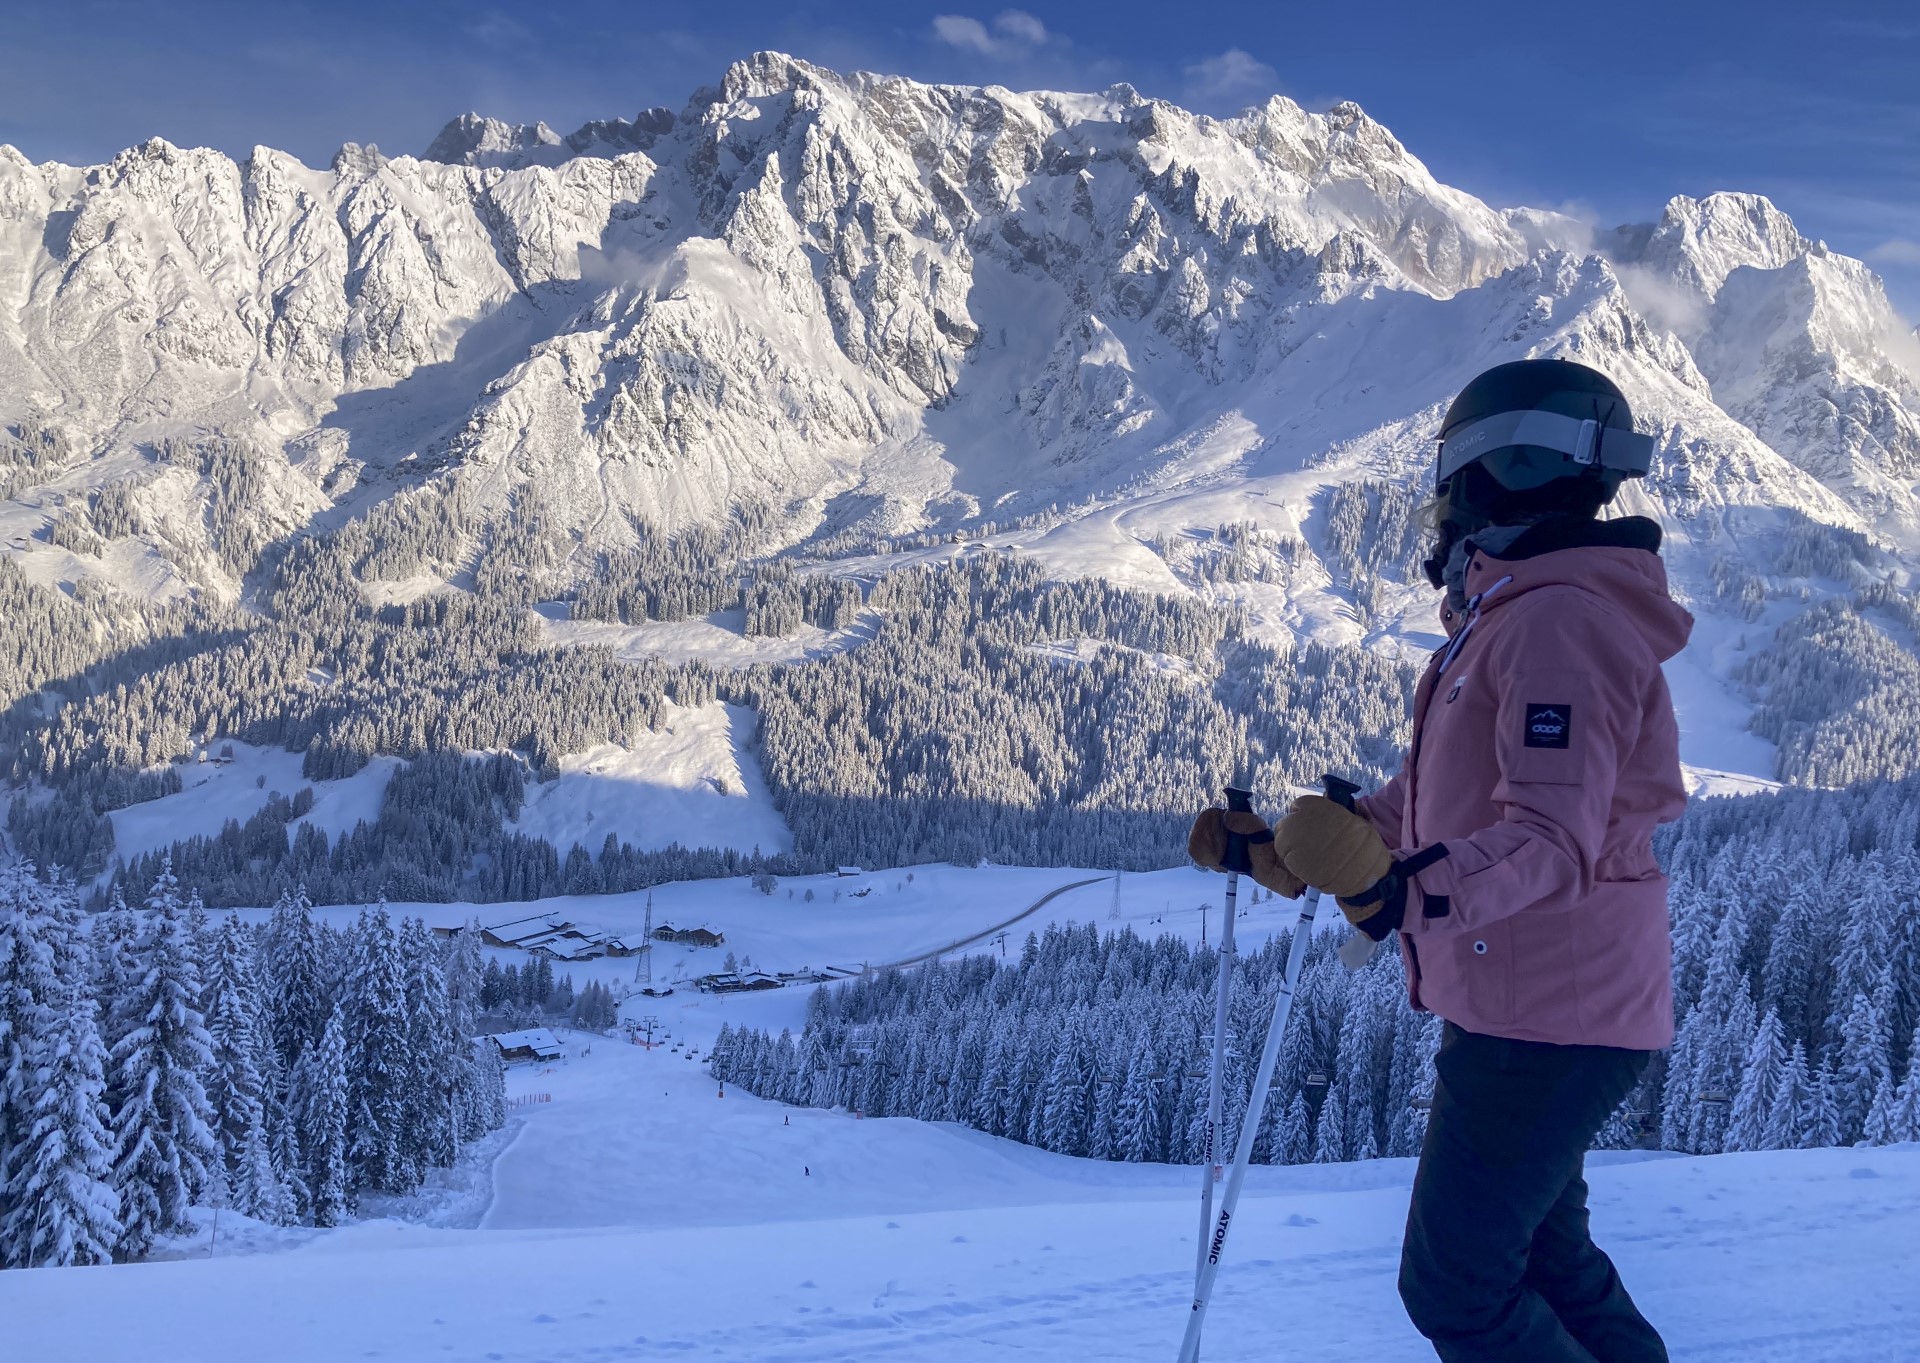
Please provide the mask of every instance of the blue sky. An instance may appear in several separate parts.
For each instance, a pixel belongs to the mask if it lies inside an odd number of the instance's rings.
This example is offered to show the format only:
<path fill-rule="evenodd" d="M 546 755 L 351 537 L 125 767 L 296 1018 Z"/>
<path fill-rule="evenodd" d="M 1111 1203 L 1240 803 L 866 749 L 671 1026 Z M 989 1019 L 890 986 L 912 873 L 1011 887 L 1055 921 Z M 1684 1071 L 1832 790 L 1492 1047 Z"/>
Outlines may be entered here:
<path fill-rule="evenodd" d="M 1097 88 L 1116 81 L 1211 112 L 1226 113 L 1280 91 L 1314 108 L 1352 98 L 1389 127 L 1443 179 L 1501 205 L 1524 203 L 1578 211 L 1606 225 L 1650 218 L 1670 195 L 1742 188 L 1771 195 L 1807 233 L 1875 264 L 1908 319 L 1920 318 L 1920 5 L 1911 0 L 1531 2 L 1203 4 L 1118 0 L 1019 7 L 743 0 L 723 5 L 663 5 L 636 0 L 506 5 L 433 0 L 337 0 L 330 4 L 221 0 L 0 0 L 0 137 L 34 158 L 92 163 L 150 135 L 242 153 L 263 142 L 323 165 L 342 141 L 374 142 L 390 153 L 422 150 L 448 117 L 468 109 L 560 128 L 661 103 L 676 108 L 741 54 L 772 47 L 830 65 L 1018 87 Z"/>

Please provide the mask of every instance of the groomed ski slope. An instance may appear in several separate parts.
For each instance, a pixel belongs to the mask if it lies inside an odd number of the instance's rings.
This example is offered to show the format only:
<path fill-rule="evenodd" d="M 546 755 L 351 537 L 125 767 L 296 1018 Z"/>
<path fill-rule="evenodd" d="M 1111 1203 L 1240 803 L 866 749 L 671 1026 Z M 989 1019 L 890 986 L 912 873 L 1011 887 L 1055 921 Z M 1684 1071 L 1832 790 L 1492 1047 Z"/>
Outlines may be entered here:
<path fill-rule="evenodd" d="M 628 1001 L 626 1016 L 655 1015 L 666 1032 L 655 1050 L 571 1034 L 567 1061 L 510 1072 L 510 1093 L 549 1097 L 517 1109 L 487 1178 L 462 1173 L 429 1216 L 437 1227 L 377 1219 L 326 1233 L 224 1223 L 214 1258 L 203 1235 L 167 1263 L 0 1273 L 0 1358 L 38 1363 L 428 1363 L 601 1363 L 682 1358 L 760 1363 L 865 1359 L 944 1363 L 1023 1359 L 1171 1363 L 1185 1321 L 1197 1223 L 1196 1170 L 1073 1160 L 950 1126 L 781 1107 L 714 1084 L 702 1062 L 721 1023 L 800 1028 L 807 990 L 716 998 L 681 988 L 671 998 Z M 1920 1357 L 1920 1147 L 1711 1157 L 1595 1157 L 1595 1226 L 1680 1360 L 1753 1360 L 1757 1363 L 1910 1363 Z M 1393 1285 L 1411 1162 L 1254 1169 L 1223 1268 L 1203 1357 L 1210 1363 L 1301 1358 L 1323 1363 L 1415 1363 L 1433 1357 L 1401 1314 Z M 770 967 L 837 959 L 902 960 L 978 932 L 1087 871 L 931 868 L 850 878 L 798 878 L 765 897 L 740 880 L 663 889 L 655 913 L 708 917 Z M 1199 935 L 1194 905 L 1221 881 L 1188 871 L 1125 878 L 1121 918 L 1141 931 Z M 1007 946 L 1050 919 L 1109 922 L 1111 888 L 1095 884 L 1058 896 L 1020 924 Z M 1292 906 L 1275 901 L 1240 920 L 1243 943 L 1285 925 Z M 630 981 L 632 961 L 600 961 L 575 974 Z M 610 897 L 592 901 L 604 920 L 640 909 Z M 430 921 L 464 921 L 471 906 L 433 906 Z"/>
<path fill-rule="evenodd" d="M 546 1363 L 622 1360 L 1119 1360 L 1160 1363 L 1173 1358 L 1190 1288 L 1196 1211 L 1190 1170 L 1076 1161 L 949 1127 L 785 1108 L 717 1087 L 683 1054 L 574 1037 L 569 1061 L 512 1075 L 514 1092 L 544 1093 L 494 1167 L 494 1199 L 478 1230 L 437 1230 L 376 1221 L 317 1236 L 285 1252 L 85 1270 L 23 1271 L 0 1275 L 9 1359 L 103 1363 L 340 1363 L 363 1359 Z M 1909 1147 L 1615 1162 L 1593 1170 L 1596 1226 L 1680 1360 L 1905 1363 L 1919 1357 L 1920 1149 Z M 1432 1358 L 1400 1314 L 1393 1285 L 1409 1162 L 1255 1170 L 1221 1279 L 1204 1356 L 1213 1361 L 1311 1358 L 1323 1363 L 1392 1363 Z M 678 1013 L 676 1034 L 706 1033 L 708 1000 Z M 761 999 L 725 1005 L 741 1021 Z"/>

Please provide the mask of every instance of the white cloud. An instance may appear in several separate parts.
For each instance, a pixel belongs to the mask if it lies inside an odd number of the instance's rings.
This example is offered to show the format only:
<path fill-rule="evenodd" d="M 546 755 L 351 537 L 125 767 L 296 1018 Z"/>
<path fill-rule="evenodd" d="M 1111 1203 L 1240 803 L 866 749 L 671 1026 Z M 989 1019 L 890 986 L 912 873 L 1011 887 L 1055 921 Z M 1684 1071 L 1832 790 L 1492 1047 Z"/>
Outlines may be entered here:
<path fill-rule="evenodd" d="M 968 16 L 943 14 L 934 17 L 933 26 L 936 37 L 941 41 L 958 48 L 989 54 L 996 50 L 996 43 L 984 25 L 978 20 Z"/>
<path fill-rule="evenodd" d="M 1012 41 L 1035 47 L 1045 44 L 1050 35 L 1043 22 L 1032 14 L 1019 10 L 1007 10 L 998 15 L 994 27 Z"/>
<path fill-rule="evenodd" d="M 1629 301 L 1645 320 L 1656 327 L 1671 331 L 1684 338 L 1696 337 L 1706 324 L 1710 304 L 1701 294 L 1674 283 L 1648 267 L 1628 264 L 1615 266 L 1614 271 Z"/>
<path fill-rule="evenodd" d="M 993 32 L 982 22 L 970 16 L 949 14 L 935 16 L 933 23 L 934 33 L 939 40 L 951 46 L 988 55 L 1021 55 L 1046 46 L 1054 37 L 1039 18 L 1025 11 L 1011 9 L 1003 11 L 993 20 Z"/>
<path fill-rule="evenodd" d="M 1890 238 L 1867 252 L 1866 258 L 1874 263 L 1901 266 L 1920 267 L 1920 241 L 1901 238 Z"/>
<path fill-rule="evenodd" d="M 1279 78 L 1276 69 L 1238 48 L 1233 48 L 1184 67 L 1184 73 L 1194 94 L 1208 99 L 1227 99 L 1270 93 L 1278 88 Z"/>

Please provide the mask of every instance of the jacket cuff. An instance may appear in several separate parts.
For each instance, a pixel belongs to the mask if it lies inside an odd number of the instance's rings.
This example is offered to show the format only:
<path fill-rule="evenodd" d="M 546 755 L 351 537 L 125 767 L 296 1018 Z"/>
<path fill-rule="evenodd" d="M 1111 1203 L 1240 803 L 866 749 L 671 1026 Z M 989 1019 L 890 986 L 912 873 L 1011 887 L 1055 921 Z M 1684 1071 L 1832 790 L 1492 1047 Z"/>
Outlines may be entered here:
<path fill-rule="evenodd" d="M 1411 882 L 1419 892 L 1419 905 L 1410 903 L 1402 931 L 1422 931 L 1442 924 L 1452 913 L 1451 900 L 1461 892 L 1461 873 L 1455 857 L 1444 855 L 1425 864 L 1411 876 Z M 1425 847 L 1407 849 L 1396 853 L 1396 861 L 1408 861 L 1431 854 L 1432 849 L 1441 844 L 1430 844 Z"/>

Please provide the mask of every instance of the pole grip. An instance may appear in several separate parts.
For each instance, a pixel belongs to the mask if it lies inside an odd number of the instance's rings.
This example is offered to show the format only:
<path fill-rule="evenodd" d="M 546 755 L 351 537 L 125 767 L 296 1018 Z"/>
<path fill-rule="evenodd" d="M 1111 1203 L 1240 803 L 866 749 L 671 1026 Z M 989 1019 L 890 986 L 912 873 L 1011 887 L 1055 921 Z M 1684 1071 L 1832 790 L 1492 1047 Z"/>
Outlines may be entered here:
<path fill-rule="evenodd" d="M 1249 874 L 1251 869 L 1248 835 L 1233 832 L 1229 828 L 1223 866 L 1226 871 L 1236 874 Z M 1224 790 L 1229 813 L 1252 813 L 1252 793 L 1247 784 L 1229 784 Z"/>
<path fill-rule="evenodd" d="M 1325 797 L 1351 812 L 1357 812 L 1355 802 L 1361 787 L 1334 774 L 1328 772 L 1320 779 Z"/>

